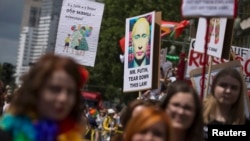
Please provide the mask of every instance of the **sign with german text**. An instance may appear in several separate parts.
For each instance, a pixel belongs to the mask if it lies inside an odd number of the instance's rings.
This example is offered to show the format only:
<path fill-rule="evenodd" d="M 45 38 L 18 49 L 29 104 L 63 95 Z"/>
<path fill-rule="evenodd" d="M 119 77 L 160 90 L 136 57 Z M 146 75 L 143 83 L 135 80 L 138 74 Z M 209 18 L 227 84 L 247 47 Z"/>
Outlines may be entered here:
<path fill-rule="evenodd" d="M 55 50 L 55 54 L 72 57 L 76 61 L 80 64 L 85 66 L 89 66 L 94 67 L 97 49 L 99 37 L 99 33 L 104 9 L 104 4 L 90 1 L 74 0 L 64 0 L 62 5 L 60 18 L 58 28 L 56 43 Z"/>
<path fill-rule="evenodd" d="M 237 6 L 237 0 L 182 0 L 182 6 L 181 8 L 183 17 L 224 17 L 231 18 L 236 16 Z"/>

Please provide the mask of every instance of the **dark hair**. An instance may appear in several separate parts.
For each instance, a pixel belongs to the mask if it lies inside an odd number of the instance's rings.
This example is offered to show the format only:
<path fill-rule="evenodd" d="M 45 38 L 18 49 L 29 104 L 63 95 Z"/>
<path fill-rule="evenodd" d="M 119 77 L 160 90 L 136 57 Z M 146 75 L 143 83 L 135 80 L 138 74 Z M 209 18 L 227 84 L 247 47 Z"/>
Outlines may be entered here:
<path fill-rule="evenodd" d="M 201 102 L 197 93 L 196 90 L 192 89 L 194 88 L 190 86 L 183 80 L 177 80 L 174 82 L 169 86 L 167 94 L 165 98 L 163 98 L 161 105 L 161 109 L 164 110 L 166 109 L 168 105 L 171 98 L 179 92 L 183 92 L 187 94 L 191 94 L 193 96 L 195 107 L 195 116 L 193 122 L 187 131 L 186 135 L 188 140 L 197 141 L 203 140 L 203 126 L 202 111 L 202 107 Z"/>
<path fill-rule="evenodd" d="M 75 103 L 69 116 L 76 120 L 78 122 L 80 122 L 81 116 L 80 106 L 81 96 L 81 92 L 79 86 L 80 85 L 82 81 L 82 77 L 79 70 L 79 66 L 73 59 L 66 57 L 57 56 L 53 54 L 47 54 L 43 56 L 32 66 L 32 67 L 27 74 L 23 76 L 23 82 L 21 87 L 19 88 L 14 96 L 11 106 L 11 111 L 16 115 L 26 115 L 32 112 L 38 115 L 37 110 L 38 105 L 37 105 L 40 92 L 41 92 L 48 80 L 55 71 L 59 70 L 63 70 L 69 75 L 72 77 L 75 83 L 76 88 L 75 99 Z"/>

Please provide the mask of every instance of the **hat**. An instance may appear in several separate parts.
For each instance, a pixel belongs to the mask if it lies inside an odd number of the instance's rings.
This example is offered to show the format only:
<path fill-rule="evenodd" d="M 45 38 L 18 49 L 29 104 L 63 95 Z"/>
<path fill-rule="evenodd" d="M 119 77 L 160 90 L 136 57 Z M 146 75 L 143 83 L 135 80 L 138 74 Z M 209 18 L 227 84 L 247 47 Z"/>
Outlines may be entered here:
<path fill-rule="evenodd" d="M 116 112 L 112 109 L 108 109 L 108 114 L 114 114 Z"/>

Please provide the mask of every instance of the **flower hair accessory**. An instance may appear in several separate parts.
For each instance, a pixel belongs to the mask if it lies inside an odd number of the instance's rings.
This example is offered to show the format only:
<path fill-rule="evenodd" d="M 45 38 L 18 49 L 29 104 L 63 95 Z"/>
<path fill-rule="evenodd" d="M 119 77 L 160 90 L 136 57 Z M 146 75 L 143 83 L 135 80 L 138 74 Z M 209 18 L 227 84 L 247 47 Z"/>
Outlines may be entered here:
<path fill-rule="evenodd" d="M 81 66 L 79 66 L 79 70 L 81 77 L 80 84 L 79 82 L 79 87 L 81 87 L 85 84 L 87 83 L 89 77 L 89 73 L 88 70 Z"/>

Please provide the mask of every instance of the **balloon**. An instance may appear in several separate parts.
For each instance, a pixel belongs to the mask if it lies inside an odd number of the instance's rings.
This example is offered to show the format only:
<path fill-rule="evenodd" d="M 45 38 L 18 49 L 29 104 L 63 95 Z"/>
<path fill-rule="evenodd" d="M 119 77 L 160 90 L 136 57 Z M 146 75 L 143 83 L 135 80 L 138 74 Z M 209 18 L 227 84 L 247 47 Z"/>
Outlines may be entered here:
<path fill-rule="evenodd" d="M 120 48 L 123 54 L 124 54 L 125 48 L 125 38 L 124 36 L 121 40 L 120 38 L 119 45 L 120 43 Z"/>

